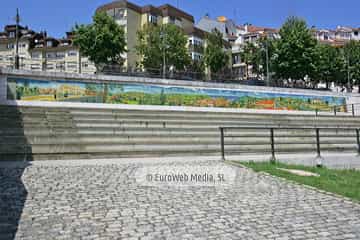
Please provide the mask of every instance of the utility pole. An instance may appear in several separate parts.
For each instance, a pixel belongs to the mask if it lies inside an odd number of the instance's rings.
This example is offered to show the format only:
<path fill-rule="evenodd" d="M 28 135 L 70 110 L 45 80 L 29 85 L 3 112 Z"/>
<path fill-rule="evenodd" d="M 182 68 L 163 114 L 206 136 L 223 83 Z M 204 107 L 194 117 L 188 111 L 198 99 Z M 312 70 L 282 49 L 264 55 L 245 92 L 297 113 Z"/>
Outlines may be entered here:
<path fill-rule="evenodd" d="M 269 67 L 269 52 L 268 41 L 268 37 L 266 37 L 266 63 L 267 79 L 267 86 L 270 86 L 270 82 Z"/>
<path fill-rule="evenodd" d="M 163 78 L 166 79 L 166 34 L 164 30 L 164 29 L 163 27 L 161 35 L 162 37 L 163 53 Z"/>
<path fill-rule="evenodd" d="M 349 92 L 352 92 L 350 78 L 350 56 L 348 52 L 347 54 L 347 74 L 348 86 Z"/>
<path fill-rule="evenodd" d="M 16 34 L 15 32 L 16 38 L 15 55 L 15 69 L 19 69 L 19 64 L 20 66 L 19 61 L 19 24 L 20 20 L 19 11 L 17 7 L 16 20 Z"/>

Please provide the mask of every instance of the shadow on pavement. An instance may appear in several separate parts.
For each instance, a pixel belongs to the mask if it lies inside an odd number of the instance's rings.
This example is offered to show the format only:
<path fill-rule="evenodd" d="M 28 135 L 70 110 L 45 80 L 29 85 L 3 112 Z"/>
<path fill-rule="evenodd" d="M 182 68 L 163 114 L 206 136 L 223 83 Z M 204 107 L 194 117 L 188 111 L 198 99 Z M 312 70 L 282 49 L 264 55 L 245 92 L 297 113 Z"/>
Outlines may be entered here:
<path fill-rule="evenodd" d="M 22 114 L 17 107 L 0 105 L 0 240 L 11 240 L 15 238 L 27 196 L 27 191 L 22 181 L 22 176 L 25 170 L 30 164 L 32 157 L 31 145 L 29 144 L 24 131 Z"/>

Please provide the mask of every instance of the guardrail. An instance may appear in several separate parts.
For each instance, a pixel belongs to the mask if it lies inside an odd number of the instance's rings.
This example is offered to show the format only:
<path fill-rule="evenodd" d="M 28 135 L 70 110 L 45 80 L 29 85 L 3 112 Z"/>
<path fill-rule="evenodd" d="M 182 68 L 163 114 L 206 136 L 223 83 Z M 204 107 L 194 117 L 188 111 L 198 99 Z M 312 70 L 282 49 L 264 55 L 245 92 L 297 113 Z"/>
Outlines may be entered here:
<path fill-rule="evenodd" d="M 359 103 L 355 103 L 353 104 L 345 104 L 341 105 L 331 106 L 329 107 L 331 108 L 333 113 L 334 113 L 334 116 L 337 116 L 338 113 L 342 112 L 341 109 L 345 109 L 346 112 L 350 112 L 348 107 L 350 106 L 352 116 L 356 117 L 355 106 L 360 105 Z M 315 109 L 315 115 L 318 116 L 319 114 L 319 110 L 317 109 Z"/>
<path fill-rule="evenodd" d="M 220 127 L 221 153 L 222 160 L 226 161 L 225 160 L 226 151 L 225 146 L 241 146 L 241 143 L 227 143 L 225 139 L 232 138 L 260 138 L 264 139 L 268 137 L 270 141 L 266 143 L 259 141 L 252 145 L 260 145 L 265 146 L 268 144 L 270 148 L 271 157 L 270 161 L 276 161 L 276 153 L 281 151 L 277 151 L 276 147 L 277 143 L 274 138 L 289 138 L 291 139 L 298 138 L 302 139 L 307 138 L 314 138 L 315 141 L 310 143 L 306 142 L 294 143 L 299 145 L 310 144 L 316 144 L 316 153 L 318 159 L 322 159 L 321 154 L 322 150 L 321 145 L 322 145 L 321 138 L 323 137 L 334 138 L 353 138 L 357 153 L 360 154 L 360 133 L 359 128 L 347 128 L 306 127 L 301 128 L 299 127 Z M 254 134 L 240 135 L 227 134 L 231 130 L 262 130 L 261 135 L 259 136 Z M 303 130 L 303 135 L 294 135 L 294 133 L 282 134 L 275 135 L 277 131 L 281 131 L 279 130 L 288 131 L 294 130 L 302 132 Z M 231 153 L 258 153 L 260 150 L 254 151 L 233 151 L 232 149 Z M 337 132 L 336 134 L 330 135 L 320 134 L 329 130 Z M 329 151 L 334 150 L 338 150 L 338 146 L 331 149 L 329 147 L 325 150 Z M 333 142 L 335 143 L 324 142 L 324 144 L 342 144 L 341 142 Z M 283 142 L 278 144 L 288 145 L 295 144 L 291 142 L 283 143 Z M 339 131 L 348 132 L 348 134 L 339 134 Z M 313 135 L 309 134 L 305 135 L 306 132 L 313 132 Z M 354 135 L 353 136 L 349 134 L 351 131 Z M 303 149 L 308 151 L 313 149 Z M 347 144 L 349 143 L 342 143 Z"/>

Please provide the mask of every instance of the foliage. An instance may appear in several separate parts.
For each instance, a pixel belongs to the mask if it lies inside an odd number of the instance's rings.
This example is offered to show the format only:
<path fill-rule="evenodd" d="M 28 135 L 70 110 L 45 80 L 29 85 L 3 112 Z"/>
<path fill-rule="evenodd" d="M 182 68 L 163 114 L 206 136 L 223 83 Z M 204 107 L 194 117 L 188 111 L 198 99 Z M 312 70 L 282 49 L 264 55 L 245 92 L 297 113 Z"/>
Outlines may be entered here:
<path fill-rule="evenodd" d="M 324 80 L 328 89 L 331 82 L 337 82 L 342 79 L 343 79 L 342 74 L 343 64 L 340 49 L 334 47 L 329 45 L 323 44 L 318 43 L 315 50 L 317 55 L 317 60 L 315 66 L 314 83 L 318 83 Z"/>
<path fill-rule="evenodd" d="M 137 33 L 138 43 L 136 47 L 137 52 L 142 58 L 140 63 L 146 70 L 160 69 L 163 67 L 164 53 L 165 55 L 165 59 L 167 67 L 174 66 L 178 70 L 183 70 L 190 62 L 190 57 L 186 46 L 187 44 L 187 38 L 183 32 L 180 28 L 173 24 L 169 24 L 158 26 L 150 24 L 145 26 L 143 30 L 142 30 Z"/>
<path fill-rule="evenodd" d="M 250 163 L 240 163 L 253 169 L 257 172 L 266 172 L 272 175 L 284 178 L 303 184 L 318 188 L 319 189 L 338 194 L 360 201 L 360 171 L 354 170 L 336 170 L 324 168 L 309 167 L 293 165 L 289 165 L 280 163 L 272 164 L 268 162 L 264 162 L 260 163 L 248 162 Z M 303 170 L 308 171 L 319 174 L 321 177 L 304 177 L 292 174 L 278 169 L 278 168 L 293 169 Z"/>
<path fill-rule="evenodd" d="M 204 61 L 206 66 L 209 67 L 212 73 L 218 73 L 223 69 L 227 67 L 229 61 L 229 57 L 225 50 L 224 49 L 224 43 L 222 33 L 215 29 L 211 33 L 207 34 L 206 41 L 207 39 L 207 47 L 205 48 L 204 57 Z"/>
<path fill-rule="evenodd" d="M 76 25 L 74 28 L 75 35 L 74 38 L 74 45 L 78 46 L 82 55 L 89 57 L 89 60 L 95 63 L 96 67 L 99 69 L 101 66 L 109 64 L 122 64 L 123 60 L 121 56 L 126 50 L 126 43 L 125 36 L 123 28 L 118 25 L 112 18 L 105 13 L 101 12 L 97 12 L 93 18 L 93 23 L 88 25 Z"/>
<path fill-rule="evenodd" d="M 193 77 L 196 79 L 203 79 L 204 77 L 205 70 L 205 66 L 204 61 L 200 60 L 192 60 L 188 66 L 186 67 L 186 71 L 192 73 Z"/>
<path fill-rule="evenodd" d="M 354 81 L 354 83 L 359 85 L 360 87 L 360 42 L 356 41 L 351 41 L 345 45 L 343 51 L 344 56 L 343 57 L 344 64 L 344 68 L 346 72 L 349 72 L 349 76 L 351 81 Z M 360 93 L 360 88 L 359 91 Z"/>
<path fill-rule="evenodd" d="M 249 77 L 249 67 L 251 64 L 252 68 L 252 72 L 255 73 L 259 74 L 260 72 L 260 52 L 261 50 L 258 45 L 257 45 L 253 43 L 249 42 L 245 44 L 241 57 L 246 65 L 246 76 Z"/>
<path fill-rule="evenodd" d="M 305 21 L 296 17 L 289 17 L 280 30 L 280 38 L 277 43 L 275 55 L 274 69 L 277 77 L 281 79 L 287 79 L 300 80 L 307 76 L 313 77 L 316 69 L 315 68 L 316 54 L 315 50 L 316 42 L 307 26 Z"/>
<path fill-rule="evenodd" d="M 273 60 L 276 48 L 276 40 L 272 38 L 266 36 L 261 38 L 257 41 L 258 47 L 258 52 L 259 50 L 258 56 L 259 54 L 258 61 L 259 61 L 257 65 L 262 67 L 259 68 L 258 73 L 261 74 L 266 75 L 267 54 L 268 54 L 268 59 L 269 69 L 270 75 L 273 68 Z"/>

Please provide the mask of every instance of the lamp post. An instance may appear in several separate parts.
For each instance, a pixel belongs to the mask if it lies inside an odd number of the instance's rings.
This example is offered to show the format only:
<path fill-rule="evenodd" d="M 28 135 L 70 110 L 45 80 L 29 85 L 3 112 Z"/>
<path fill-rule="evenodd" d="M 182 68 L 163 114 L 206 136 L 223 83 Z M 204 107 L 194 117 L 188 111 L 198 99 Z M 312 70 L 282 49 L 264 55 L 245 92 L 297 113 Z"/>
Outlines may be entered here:
<path fill-rule="evenodd" d="M 164 28 L 162 28 L 161 36 L 162 40 L 162 43 L 163 47 L 162 45 L 163 59 L 163 78 L 166 79 L 166 53 L 168 46 L 166 42 L 166 36 L 167 38 Z"/>
<path fill-rule="evenodd" d="M 15 35 L 16 39 L 15 54 L 15 69 L 19 69 L 19 64 L 20 66 L 19 61 L 19 24 L 20 20 L 19 11 L 17 7 L 16 20 L 15 18 L 16 22 L 16 30 Z"/>
<path fill-rule="evenodd" d="M 348 86 L 349 92 L 352 92 L 350 78 L 350 56 L 348 52 L 347 54 L 347 76 Z"/>
<path fill-rule="evenodd" d="M 267 79 L 267 86 L 270 86 L 270 82 L 269 69 L 269 55 L 268 40 L 268 36 L 266 39 L 266 63 Z"/>

